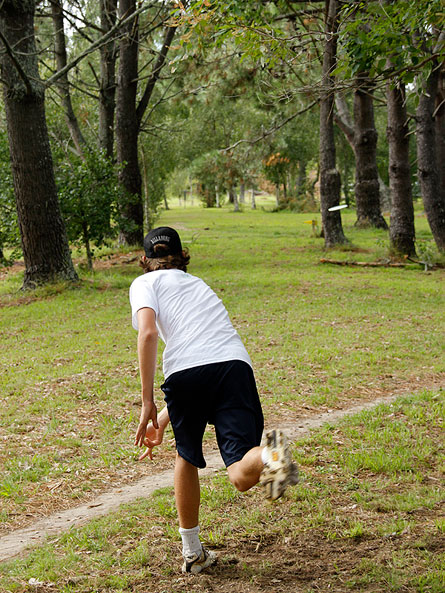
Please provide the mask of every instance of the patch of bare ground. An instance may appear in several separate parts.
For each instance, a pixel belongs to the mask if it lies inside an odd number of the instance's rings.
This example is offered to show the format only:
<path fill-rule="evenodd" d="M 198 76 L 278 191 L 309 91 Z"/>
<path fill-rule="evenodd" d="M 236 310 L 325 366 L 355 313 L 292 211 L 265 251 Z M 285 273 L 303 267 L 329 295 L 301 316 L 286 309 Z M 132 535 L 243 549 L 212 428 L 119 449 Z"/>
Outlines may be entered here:
<path fill-rule="evenodd" d="M 97 446 L 99 426 L 102 417 L 128 414 L 128 407 L 138 412 L 140 399 L 136 398 L 118 403 L 113 400 L 95 400 L 93 404 L 80 400 L 74 408 L 63 412 L 63 423 L 60 428 L 60 440 L 73 435 L 80 439 L 89 456 L 88 465 L 76 467 L 76 461 L 86 451 L 68 448 L 64 449 L 57 443 L 46 444 L 45 439 L 48 421 L 44 418 L 35 418 L 29 426 L 22 427 L 16 434 L 0 434 L 0 439 L 8 439 L 8 450 L 16 449 L 17 456 L 46 455 L 55 462 L 66 466 L 64 472 L 45 481 L 27 483 L 23 488 L 22 500 L 15 500 L 0 496 L 0 510 L 4 516 L 0 530 L 0 536 L 29 526 L 41 519 L 82 504 L 94 504 L 94 500 L 103 493 L 112 492 L 119 498 L 119 490 L 146 477 L 172 470 L 175 456 L 173 434 L 167 432 L 164 443 L 155 453 L 153 461 L 137 462 L 138 452 L 124 451 L 117 464 L 108 464 L 101 449 Z M 305 403 L 304 399 L 281 406 L 269 407 L 266 412 L 266 425 L 270 427 L 278 425 L 288 429 L 291 437 L 294 430 L 304 430 L 319 424 L 316 419 L 333 422 L 353 408 L 354 413 L 373 402 L 426 389 L 445 387 L 445 377 L 441 374 L 426 374 L 404 378 L 384 375 L 371 385 L 358 385 L 352 390 L 339 394 L 335 405 L 314 407 Z M 38 387 L 41 395 L 59 391 L 70 392 L 76 398 L 78 381 L 100 381 L 101 371 L 90 371 L 74 376 L 56 380 Z M 205 456 L 213 455 L 217 450 L 215 439 L 210 429 L 205 445 Z M 113 369 L 114 374 L 138 373 L 136 367 L 130 365 Z M 127 446 L 116 439 L 116 443 L 110 442 L 109 448 Z M 67 432 L 66 426 L 75 425 L 75 433 Z M 0 459 L 0 464 L 5 462 L 6 448 Z M 126 438 L 131 442 L 132 436 L 129 432 Z"/>
<path fill-rule="evenodd" d="M 331 591 L 342 593 L 348 590 L 359 590 L 363 592 L 382 592 L 382 582 L 364 582 L 361 566 L 368 564 L 384 567 L 391 563 L 396 552 L 403 550 L 408 554 L 411 549 L 418 550 L 418 539 L 433 521 L 433 513 L 425 514 L 424 520 L 416 533 L 409 533 L 391 538 L 372 535 L 361 538 L 342 538 L 332 541 L 328 540 L 321 531 L 315 530 L 297 534 L 290 534 L 284 538 L 251 539 L 237 543 L 233 541 L 228 547 L 220 551 L 221 559 L 218 565 L 201 578 L 199 584 L 194 579 L 193 590 L 205 592 L 212 591 L 216 593 L 233 589 L 240 593 L 256 593 L 260 591 L 269 591 L 275 593 L 294 593 L 302 591 Z M 424 545 L 431 551 L 444 552 L 444 539 L 432 534 Z M 172 593 L 182 591 L 193 579 L 184 577 L 178 580 L 178 588 L 168 589 Z M 417 586 L 404 583 L 403 592 L 417 591 Z M 359 587 L 351 586 L 353 581 L 362 580 Z"/>
<path fill-rule="evenodd" d="M 25 266 L 23 261 L 15 261 L 11 266 L 3 267 L 0 268 L 0 280 L 2 280 L 6 278 L 10 275 L 16 274 L 22 271 L 24 271 Z"/>

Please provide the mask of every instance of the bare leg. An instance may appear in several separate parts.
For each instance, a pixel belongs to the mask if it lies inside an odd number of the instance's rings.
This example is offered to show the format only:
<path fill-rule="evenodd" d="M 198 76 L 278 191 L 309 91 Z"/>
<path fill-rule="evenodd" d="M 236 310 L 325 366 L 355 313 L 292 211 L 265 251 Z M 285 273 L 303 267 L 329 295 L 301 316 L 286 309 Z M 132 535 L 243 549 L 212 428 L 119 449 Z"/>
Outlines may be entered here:
<path fill-rule="evenodd" d="M 240 461 L 234 463 L 227 468 L 229 478 L 231 482 L 238 490 L 243 492 L 249 489 L 258 483 L 264 466 L 261 457 L 263 447 L 254 447 L 246 453 Z"/>
<path fill-rule="evenodd" d="M 197 526 L 199 522 L 200 489 L 198 473 L 198 469 L 185 460 L 177 454 L 176 459 L 174 479 L 175 496 L 180 528 L 191 529 Z"/>

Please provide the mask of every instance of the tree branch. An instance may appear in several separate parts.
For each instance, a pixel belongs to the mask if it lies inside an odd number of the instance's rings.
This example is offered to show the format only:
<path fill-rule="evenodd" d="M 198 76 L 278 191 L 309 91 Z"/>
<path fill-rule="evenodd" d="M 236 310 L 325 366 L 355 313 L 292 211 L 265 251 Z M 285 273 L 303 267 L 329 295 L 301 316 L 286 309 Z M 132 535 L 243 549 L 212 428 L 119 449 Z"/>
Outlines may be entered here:
<path fill-rule="evenodd" d="M 83 157 L 84 149 L 87 144 L 80 128 L 79 123 L 73 109 L 67 72 L 57 80 L 56 84 L 62 99 L 62 103 L 69 132 L 78 152 L 79 156 Z M 51 5 L 52 16 L 54 28 L 54 41 L 57 70 L 63 70 L 67 63 L 66 41 L 64 27 L 64 15 L 61 0 L 52 0 Z"/>
<path fill-rule="evenodd" d="M 308 111 L 313 107 L 318 104 L 318 99 L 309 104 L 308 106 L 301 110 L 284 119 L 281 123 L 267 130 L 260 136 L 255 139 L 251 140 L 247 139 L 242 139 L 238 141 L 232 145 L 221 150 L 220 152 L 228 152 L 232 150 L 241 144 L 246 143 L 252 145 L 257 143 L 276 132 L 298 116 Z"/>
<path fill-rule="evenodd" d="M 71 61 L 61 70 L 60 70 L 44 82 L 45 87 L 49 87 L 56 82 L 70 70 L 73 68 L 88 55 L 93 52 L 108 41 L 121 27 L 131 21 L 137 16 L 147 10 L 150 6 L 142 6 L 130 15 L 118 20 L 114 26 L 104 35 L 92 44 L 84 51 Z"/>
<path fill-rule="evenodd" d="M 22 67 L 20 63 L 17 59 L 14 53 L 7 40 L 0 30 L 0 39 L 2 42 L 8 55 L 13 63 L 16 69 L 26 88 L 28 95 L 31 95 L 33 91 L 31 82 Z"/>
<path fill-rule="evenodd" d="M 147 82 L 144 93 L 137 108 L 136 113 L 139 125 L 140 125 L 157 81 L 158 81 L 160 74 L 165 62 L 167 54 L 176 31 L 177 26 L 169 26 L 166 30 L 162 47 L 159 53 L 150 77 Z"/>

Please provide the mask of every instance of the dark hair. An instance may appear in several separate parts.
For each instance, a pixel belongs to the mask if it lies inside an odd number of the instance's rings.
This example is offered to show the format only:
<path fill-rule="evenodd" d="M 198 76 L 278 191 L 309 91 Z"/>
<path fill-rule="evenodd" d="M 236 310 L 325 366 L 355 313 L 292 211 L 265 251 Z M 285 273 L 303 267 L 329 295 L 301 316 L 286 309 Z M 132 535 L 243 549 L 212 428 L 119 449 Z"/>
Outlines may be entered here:
<path fill-rule="evenodd" d="M 187 272 L 187 266 L 190 261 L 190 256 L 187 249 L 185 249 L 178 253 L 172 255 L 165 253 L 168 248 L 166 244 L 159 243 L 154 246 L 154 250 L 157 257 L 151 258 L 141 258 L 139 265 L 141 266 L 145 273 L 158 270 L 177 269 Z"/>

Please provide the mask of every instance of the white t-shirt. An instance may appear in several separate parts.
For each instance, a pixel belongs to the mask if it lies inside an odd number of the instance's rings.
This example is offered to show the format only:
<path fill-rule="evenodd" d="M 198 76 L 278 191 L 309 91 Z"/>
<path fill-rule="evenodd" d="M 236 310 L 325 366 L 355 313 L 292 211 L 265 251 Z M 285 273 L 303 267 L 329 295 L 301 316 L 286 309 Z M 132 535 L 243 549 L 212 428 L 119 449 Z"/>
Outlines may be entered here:
<path fill-rule="evenodd" d="M 138 310 L 147 307 L 153 309 L 156 315 L 156 323 L 159 334 L 166 345 L 163 356 L 163 369 L 165 378 L 175 372 L 202 365 L 231 360 L 242 360 L 252 366 L 251 360 L 238 334 L 232 325 L 223 303 L 210 287 L 201 279 L 177 269 L 155 271 L 144 274 L 135 279 L 130 288 L 130 300 L 132 311 L 132 326 L 138 330 L 137 314 Z"/>

